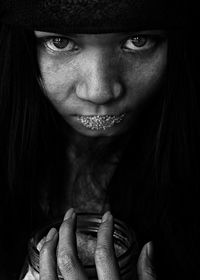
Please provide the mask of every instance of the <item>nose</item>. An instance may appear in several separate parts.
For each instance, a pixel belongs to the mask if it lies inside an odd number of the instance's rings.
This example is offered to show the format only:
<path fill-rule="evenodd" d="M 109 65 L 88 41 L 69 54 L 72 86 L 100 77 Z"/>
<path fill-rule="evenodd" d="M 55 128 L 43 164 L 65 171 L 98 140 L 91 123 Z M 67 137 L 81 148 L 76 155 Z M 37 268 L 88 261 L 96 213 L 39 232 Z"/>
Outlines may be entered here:
<path fill-rule="evenodd" d="M 86 101 L 101 105 L 102 104 L 106 104 L 115 101 L 120 98 L 123 94 L 123 85 L 120 79 L 120 72 L 119 67 L 118 60 L 114 58 L 111 54 L 102 50 L 96 51 L 90 51 L 83 61 L 81 68 L 81 75 L 82 77 L 76 88 L 76 93 L 79 98 Z"/>

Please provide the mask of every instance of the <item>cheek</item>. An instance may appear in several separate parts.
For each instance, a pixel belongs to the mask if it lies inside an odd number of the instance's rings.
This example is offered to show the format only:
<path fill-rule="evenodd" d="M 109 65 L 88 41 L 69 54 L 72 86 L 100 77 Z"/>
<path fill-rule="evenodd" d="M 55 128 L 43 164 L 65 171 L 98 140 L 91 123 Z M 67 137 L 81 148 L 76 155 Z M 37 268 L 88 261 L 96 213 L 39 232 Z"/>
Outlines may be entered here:
<path fill-rule="evenodd" d="M 126 84 L 127 82 L 128 97 L 130 101 L 135 102 L 141 102 L 149 97 L 155 92 L 159 89 L 164 79 L 165 75 L 167 61 L 166 57 L 166 53 L 162 53 L 148 60 L 144 61 L 139 61 L 133 65 L 131 67 L 129 63 L 129 68 L 128 73 L 132 73 L 128 75 L 127 74 Z"/>
<path fill-rule="evenodd" d="M 45 89 L 45 95 L 52 101 L 58 103 L 62 103 L 66 101 L 70 95 L 71 92 L 73 91 L 76 72 L 74 68 L 74 67 L 69 64 L 67 71 L 66 70 L 66 66 L 64 66 L 64 64 L 59 61 L 54 60 L 54 61 L 51 60 L 44 57 L 40 59 L 40 69 L 42 77 L 43 84 Z"/>

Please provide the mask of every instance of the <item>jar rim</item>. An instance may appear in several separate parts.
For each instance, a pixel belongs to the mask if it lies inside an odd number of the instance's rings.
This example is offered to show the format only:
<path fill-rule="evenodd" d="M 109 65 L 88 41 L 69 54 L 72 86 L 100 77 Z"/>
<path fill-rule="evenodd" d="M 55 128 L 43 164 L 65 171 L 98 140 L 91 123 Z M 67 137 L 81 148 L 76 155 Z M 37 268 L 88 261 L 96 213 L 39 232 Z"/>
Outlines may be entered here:
<path fill-rule="evenodd" d="M 135 234 L 133 230 L 122 221 L 114 217 L 114 226 L 113 237 L 115 241 L 118 240 L 125 242 L 126 240 L 130 244 L 125 246 L 124 243 L 123 244 L 126 249 L 122 254 L 117 257 L 117 262 L 121 265 L 120 269 L 124 267 L 127 261 L 131 255 L 137 257 L 138 253 L 138 246 Z M 42 238 L 41 234 L 44 236 L 52 226 L 58 228 L 63 221 L 59 219 L 47 225 L 36 232 L 35 237 L 34 234 L 30 240 L 28 248 L 29 254 L 29 261 L 31 266 L 39 273 L 39 251 L 37 248 L 38 243 Z M 79 212 L 77 214 L 77 226 L 80 221 L 84 222 L 84 220 L 79 218 L 85 217 L 85 218 L 88 223 L 88 220 L 99 225 L 101 222 L 102 215 L 97 213 Z M 84 266 L 85 270 L 94 268 L 95 264 L 85 264 Z M 93 233 L 97 233 L 98 229 L 98 225 L 95 228 L 93 224 Z M 121 240 L 119 237 L 120 233 L 124 234 L 120 236 Z M 80 232 L 77 228 L 77 232 Z M 91 231 L 88 232 L 91 233 Z M 40 240 L 37 239 L 40 238 Z"/>

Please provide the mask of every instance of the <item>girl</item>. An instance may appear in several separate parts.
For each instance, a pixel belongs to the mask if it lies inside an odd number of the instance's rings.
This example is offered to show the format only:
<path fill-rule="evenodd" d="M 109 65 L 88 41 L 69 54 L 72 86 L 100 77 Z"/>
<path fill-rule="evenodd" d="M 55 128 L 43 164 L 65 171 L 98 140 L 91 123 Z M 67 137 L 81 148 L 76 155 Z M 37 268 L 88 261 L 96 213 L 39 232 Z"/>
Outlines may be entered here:
<path fill-rule="evenodd" d="M 99 279 L 120 279 L 120 274 L 113 251 L 113 217 L 120 219 L 135 231 L 139 248 L 141 252 L 138 261 L 138 279 L 155 279 L 155 273 L 158 279 L 195 279 L 200 264 L 198 255 L 199 239 L 198 201 L 199 197 L 199 128 L 198 124 L 199 110 L 194 60 L 191 56 L 187 25 L 182 6 L 178 1 L 172 4 L 168 1 L 145 0 L 141 1 L 70 1 L 55 1 L 51 0 L 25 1 L 14 0 L 1 3 L 0 12 L 1 18 L 0 43 L 0 118 L 1 136 L 0 140 L 1 226 L 1 279 L 18 279 L 27 253 L 27 245 L 33 231 L 66 215 L 59 231 L 51 229 L 41 250 L 40 259 L 40 279 L 57 280 L 57 273 L 55 268 L 57 262 L 64 279 L 86 279 L 86 274 L 77 256 L 74 234 L 76 213 L 82 212 L 104 214 L 98 234 L 95 262 Z M 27 269 L 20 278 L 35 277 Z M 54 251 L 57 246 L 58 256 Z"/>

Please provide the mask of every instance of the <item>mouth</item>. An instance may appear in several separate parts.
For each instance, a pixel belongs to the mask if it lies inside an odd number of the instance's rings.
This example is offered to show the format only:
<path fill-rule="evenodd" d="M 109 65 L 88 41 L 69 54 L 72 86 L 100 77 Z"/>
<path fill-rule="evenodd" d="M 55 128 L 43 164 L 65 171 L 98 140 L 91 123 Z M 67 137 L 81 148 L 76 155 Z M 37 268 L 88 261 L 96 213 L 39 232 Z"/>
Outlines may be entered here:
<path fill-rule="evenodd" d="M 123 121 L 125 117 L 125 113 L 123 113 L 119 115 L 81 115 L 77 117 L 77 120 L 85 127 L 92 130 L 105 130 L 114 126 L 117 125 Z"/>

